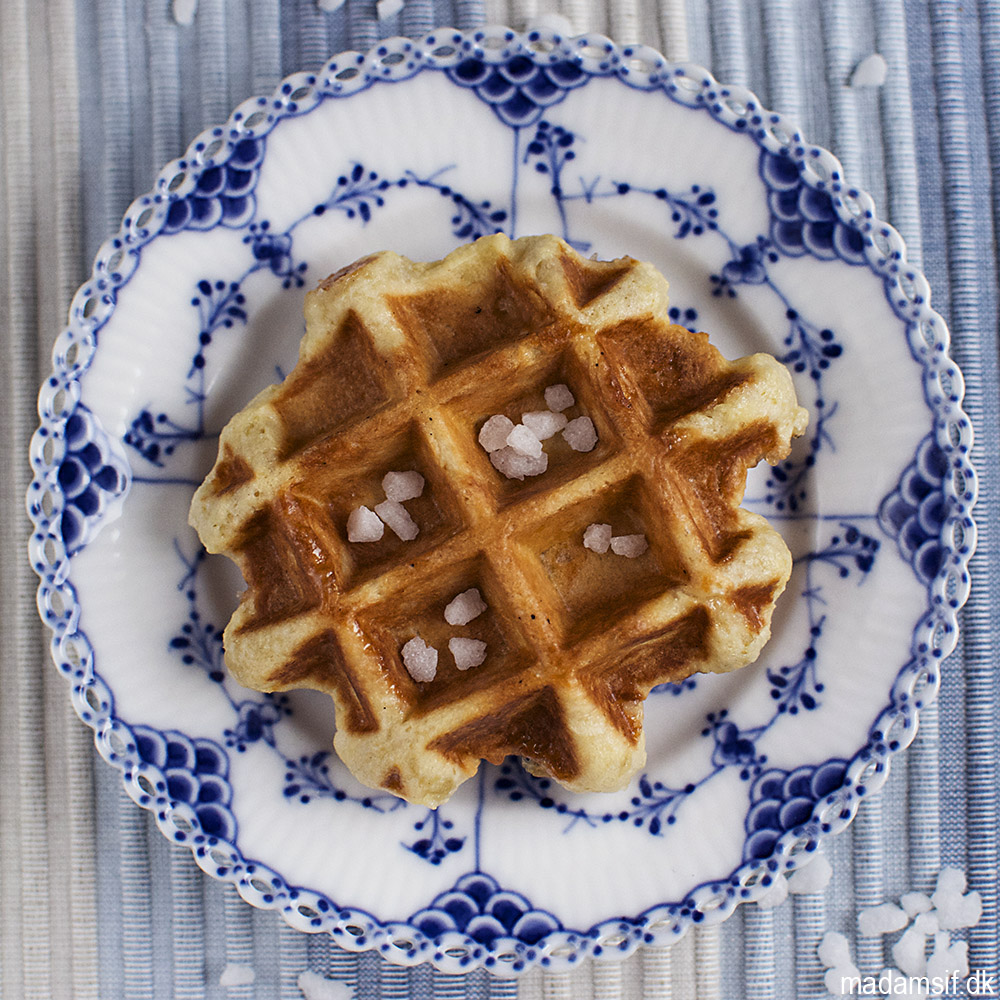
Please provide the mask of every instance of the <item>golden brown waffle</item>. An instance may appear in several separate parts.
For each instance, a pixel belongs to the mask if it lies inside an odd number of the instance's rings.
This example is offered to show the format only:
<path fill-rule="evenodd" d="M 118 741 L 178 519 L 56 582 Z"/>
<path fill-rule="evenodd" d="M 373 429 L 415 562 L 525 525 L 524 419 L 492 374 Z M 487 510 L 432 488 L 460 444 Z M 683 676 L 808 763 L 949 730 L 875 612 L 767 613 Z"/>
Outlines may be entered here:
<path fill-rule="evenodd" d="M 264 692 L 310 686 L 330 693 L 336 705 L 336 751 L 359 780 L 419 803 L 439 805 L 486 760 L 516 755 L 573 790 L 619 790 L 644 762 L 643 702 L 652 686 L 703 671 L 728 671 L 754 660 L 768 637 L 772 609 L 789 576 L 792 561 L 782 540 L 761 516 L 740 508 L 749 466 L 783 459 L 807 422 L 785 368 L 767 354 L 727 362 L 703 335 L 667 323 L 667 283 L 652 266 L 628 258 L 607 262 L 583 259 L 555 236 L 509 239 L 499 234 L 460 248 L 438 263 L 416 263 L 391 253 L 374 254 L 334 274 L 309 295 L 299 363 L 285 381 L 262 392 L 223 430 L 217 463 L 194 497 L 190 517 L 209 552 L 225 552 L 240 566 L 248 586 L 225 634 L 226 663 L 241 683 Z M 566 417 L 590 416 L 599 439 L 591 451 L 575 451 L 558 433 L 546 441 L 547 471 L 518 480 L 498 472 L 477 437 L 487 418 L 546 410 L 544 390 L 568 385 L 574 399 Z M 420 533 L 406 541 L 387 527 L 379 541 L 349 542 L 346 525 L 352 511 L 381 503 L 386 472 L 415 470 L 426 482 L 420 496 L 403 503 Z M 632 558 L 585 548 L 582 536 L 591 524 L 611 524 L 616 536 L 644 535 L 647 551 Z M 404 664 L 402 648 L 416 636 L 440 652 L 435 679 L 416 682 Z M 475 587 L 487 608 L 468 624 L 448 625 L 444 611 L 454 597 Z M 486 642 L 484 662 L 459 671 L 447 645 L 453 637 Z"/>

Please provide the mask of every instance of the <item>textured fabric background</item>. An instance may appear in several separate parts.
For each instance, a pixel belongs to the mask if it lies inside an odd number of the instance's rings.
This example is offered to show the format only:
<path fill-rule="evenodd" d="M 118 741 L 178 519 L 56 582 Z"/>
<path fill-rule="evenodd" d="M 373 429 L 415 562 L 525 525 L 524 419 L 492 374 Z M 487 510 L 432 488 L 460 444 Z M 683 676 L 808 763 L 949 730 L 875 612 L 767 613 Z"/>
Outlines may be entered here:
<path fill-rule="evenodd" d="M 677 998 L 681 1000 L 798 1000 L 826 996 L 816 946 L 828 929 L 847 933 L 862 973 L 877 973 L 890 961 L 882 938 L 855 940 L 857 910 L 912 890 L 930 890 L 943 864 L 961 867 L 983 899 L 983 919 L 968 934 L 970 968 L 998 975 L 998 665 L 991 629 L 1000 618 L 996 225 L 1000 199 L 993 177 L 1000 158 L 1000 4 L 870 0 L 407 0 L 399 14 L 381 21 L 374 0 L 352 0 L 329 14 L 311 0 L 199 0 L 192 24 L 179 24 L 169 0 L 4 0 L 0 6 L 0 329 L 2 333 L 0 579 L 0 993 L 5 998 L 302 998 L 324 976 L 329 997 Z M 36 582 L 25 556 L 28 440 L 36 425 L 35 398 L 71 296 L 132 198 L 150 188 L 155 172 L 205 126 L 222 121 L 240 100 L 269 90 L 292 70 L 313 69 L 340 50 L 366 48 L 388 35 L 503 22 L 517 29 L 557 15 L 576 32 L 597 31 L 706 66 L 721 80 L 751 87 L 766 105 L 798 119 L 806 138 L 832 150 L 905 239 L 953 333 L 952 353 L 964 371 L 980 476 L 979 545 L 959 649 L 945 665 L 941 696 L 882 791 L 865 803 L 850 831 L 824 845 L 835 875 L 825 891 L 795 895 L 776 909 L 745 905 L 722 927 L 702 929 L 671 950 L 647 949 L 622 964 L 588 964 L 568 975 L 534 972 L 517 982 L 395 969 L 371 955 L 352 956 L 325 939 L 292 932 L 274 914 L 251 910 L 230 888 L 203 877 L 186 852 L 172 849 L 97 756 L 52 664 L 33 600 Z M 860 60 L 877 51 L 889 65 L 884 86 L 852 88 L 849 77 Z M 255 982 L 225 985 L 250 969 Z"/>

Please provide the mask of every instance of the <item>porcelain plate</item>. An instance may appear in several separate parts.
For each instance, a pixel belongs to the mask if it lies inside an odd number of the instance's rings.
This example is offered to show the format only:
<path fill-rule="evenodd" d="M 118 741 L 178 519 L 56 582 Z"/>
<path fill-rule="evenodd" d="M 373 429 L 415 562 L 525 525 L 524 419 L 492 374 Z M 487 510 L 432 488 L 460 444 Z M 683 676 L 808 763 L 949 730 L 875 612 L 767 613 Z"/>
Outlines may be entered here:
<path fill-rule="evenodd" d="M 919 708 L 936 694 L 940 659 L 954 647 L 956 614 L 967 594 L 975 485 L 960 374 L 948 357 L 948 333 L 896 232 L 879 219 L 871 199 L 843 178 L 839 163 L 742 89 L 723 87 L 699 67 L 669 65 L 658 53 L 594 38 L 490 30 L 467 35 L 449 30 L 334 58 L 319 74 L 298 74 L 198 138 L 131 207 L 75 299 L 40 398 L 41 426 L 32 443 L 31 556 L 40 578 L 39 605 L 76 708 L 136 802 L 211 875 L 234 882 L 249 903 L 280 910 L 293 927 L 331 933 L 343 946 L 455 972 L 483 966 L 505 975 L 675 940 L 697 922 L 719 920 L 807 858 L 854 815 L 860 797 L 883 780 L 889 758 L 913 739 Z M 220 637 L 242 583 L 226 559 L 205 556 L 185 519 L 193 490 L 213 463 L 219 429 L 248 399 L 295 364 L 305 292 L 329 272 L 384 247 L 418 259 L 438 259 L 459 243 L 493 232 L 558 234 L 584 253 L 651 260 L 669 277 L 674 321 L 706 331 L 729 358 L 766 349 L 790 366 L 811 427 L 786 462 L 752 472 L 745 501 L 783 532 L 796 562 L 768 647 L 753 667 L 655 690 L 647 703 L 648 765 L 622 794 L 579 796 L 528 775 L 515 761 L 486 767 L 436 812 L 358 786 L 331 752 L 333 706 L 315 692 L 267 696 L 239 688 L 225 672 Z"/>

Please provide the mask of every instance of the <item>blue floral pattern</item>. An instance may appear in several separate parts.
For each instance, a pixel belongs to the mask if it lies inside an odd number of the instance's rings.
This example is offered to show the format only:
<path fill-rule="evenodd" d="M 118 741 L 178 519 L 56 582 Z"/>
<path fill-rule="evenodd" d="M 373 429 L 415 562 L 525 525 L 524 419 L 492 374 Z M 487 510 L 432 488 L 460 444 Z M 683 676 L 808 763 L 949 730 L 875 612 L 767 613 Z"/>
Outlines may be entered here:
<path fill-rule="evenodd" d="M 455 67 L 447 71 L 450 78 L 459 85 L 473 89 L 478 97 L 489 105 L 504 124 L 516 127 L 535 124 L 547 108 L 563 100 L 568 90 L 585 84 L 588 77 L 578 64 L 570 59 L 541 66 L 525 54 L 498 64 L 482 58 L 472 57 L 464 59 Z"/>
<path fill-rule="evenodd" d="M 165 791 L 172 801 L 191 806 L 204 834 L 226 841 L 235 841 L 237 833 L 237 822 L 230 808 L 233 795 L 228 779 L 229 768 L 227 755 L 222 747 L 208 739 L 192 739 L 178 731 L 162 732 L 147 726 L 136 726 L 133 730 L 139 760 L 158 768 L 164 776 Z"/>
<path fill-rule="evenodd" d="M 110 503 L 121 498 L 127 490 L 130 480 L 128 466 L 114 451 L 108 438 L 87 407 L 80 403 L 66 421 L 64 432 L 65 454 L 58 468 L 58 483 L 65 501 L 60 524 L 60 532 L 68 554 L 72 555 L 84 547 L 107 514 Z"/>
<path fill-rule="evenodd" d="M 245 138 L 235 143 L 226 162 L 211 165 L 194 173 L 194 184 L 185 196 L 172 199 L 167 213 L 163 232 L 173 233 L 188 229 L 208 230 L 218 225 L 240 229 L 253 217 L 255 206 L 254 191 L 265 149 L 263 140 Z M 185 173 L 194 165 L 181 160 L 178 164 L 177 185 L 182 188 L 186 179 Z M 222 130 L 217 130 L 216 139 L 222 138 Z"/>
<path fill-rule="evenodd" d="M 287 761 L 283 793 L 286 798 L 298 800 L 304 805 L 317 798 L 328 798 L 337 802 L 351 802 L 364 808 L 380 812 L 391 812 L 406 807 L 406 803 L 389 793 L 364 793 L 360 795 L 352 794 L 334 783 L 330 773 L 330 751 L 321 751 L 314 754 Z"/>
<path fill-rule="evenodd" d="M 762 150 L 760 158 L 760 175 L 768 190 L 768 204 L 771 212 L 770 241 L 782 254 L 793 257 L 809 253 L 823 261 L 838 257 L 847 263 L 858 265 L 865 263 L 863 234 L 855 227 L 848 225 L 839 218 L 830 193 L 825 186 L 808 184 L 805 179 L 802 165 L 796 162 L 784 151 L 777 154 Z"/>
<path fill-rule="evenodd" d="M 845 790 L 847 775 L 847 762 L 837 759 L 827 761 L 819 765 L 800 767 L 791 772 L 775 769 L 761 774 L 755 782 L 751 794 L 751 805 L 744 822 L 747 838 L 744 847 L 744 860 L 763 859 L 770 856 L 780 838 L 789 831 L 794 832 L 809 825 L 818 804 Z"/>
<path fill-rule="evenodd" d="M 287 80 L 271 97 L 249 102 L 162 172 L 153 191 L 135 203 L 78 294 L 41 399 L 43 423 L 33 443 L 32 560 L 41 578 L 40 599 L 59 668 L 74 679 L 73 702 L 138 803 L 152 810 L 167 835 L 191 846 L 202 865 L 262 906 L 277 906 L 296 927 L 330 930 L 352 947 L 378 947 L 390 955 L 391 922 L 286 883 L 281 875 L 241 854 L 232 776 L 248 758 L 275 762 L 283 804 L 305 820 L 314 809 L 354 810 L 352 816 L 391 824 L 397 855 L 450 886 L 405 920 L 406 954 L 452 972 L 510 957 L 515 972 L 537 963 L 558 965 L 556 942 L 570 958 L 675 937 L 717 904 L 724 912 L 794 863 L 794 850 L 846 825 L 866 789 L 912 732 L 914 712 L 933 691 L 936 664 L 954 641 L 954 616 L 967 590 L 975 479 L 968 460 L 969 428 L 955 390 L 928 401 L 928 421 L 947 424 L 952 439 L 927 433 L 877 510 L 830 510 L 822 505 L 816 472 L 843 447 L 851 421 L 834 388 L 858 360 L 851 331 L 832 323 L 789 277 L 788 261 L 812 261 L 876 276 L 917 362 L 945 383 L 953 370 L 945 352 L 924 347 L 945 340 L 891 229 L 879 221 L 867 196 L 846 184 L 833 157 L 809 145 L 746 92 L 721 86 L 703 71 L 673 67 L 650 50 L 536 32 L 525 35 L 440 32 L 418 44 L 401 40 Z M 595 211 L 625 211 L 643 219 L 666 245 L 697 251 L 699 282 L 686 287 L 670 318 L 691 328 L 737 306 L 783 317 L 773 350 L 791 369 L 813 417 L 808 436 L 788 459 L 767 472 L 748 504 L 777 520 L 811 527 L 809 547 L 796 553 L 792 586 L 799 611 L 756 676 L 770 697 L 753 712 L 727 701 L 702 679 L 656 689 L 655 705 L 699 706 L 701 770 L 672 781 L 650 767 L 626 794 L 599 811 L 511 761 L 481 771 L 475 803 L 422 812 L 385 793 L 356 793 L 328 749 L 301 751 L 294 699 L 239 690 L 224 669 L 221 625 L 205 601 L 207 559 L 178 529 L 174 543 L 177 616 L 163 650 L 173 667 L 199 680 L 226 722 L 210 734 L 196 736 L 118 717 L 114 691 L 101 676 L 102 659 L 81 629 L 72 574 L 131 489 L 156 498 L 188 493 L 199 477 L 195 458 L 217 433 L 209 405 L 221 346 L 246 337 L 265 285 L 276 299 L 299 294 L 315 278 L 315 226 L 357 240 L 396 212 L 413 213 L 455 242 L 503 230 L 514 236 L 530 204 L 543 207 L 562 237 L 583 251 L 593 248 Z M 609 826 L 659 846 L 684 824 L 691 799 L 717 786 L 745 791 L 743 854 L 733 872 L 633 918 L 576 930 L 484 871 L 484 823 L 498 809 L 530 813 L 538 829 L 597 842 Z M 417 167 L 344 156 L 296 213 L 275 214 L 259 190 L 262 167 L 283 123 L 375 87 L 419 78 L 438 79 L 473 102 L 509 140 L 510 188 L 505 192 L 464 171 L 453 150 Z M 797 719 L 822 714 L 836 664 L 830 653 L 836 608 L 898 555 L 928 590 L 928 608 L 865 745 L 854 755 L 790 767 L 773 754 L 774 734 Z M 176 324 L 189 341 L 183 370 L 140 388 L 116 440 L 105 431 L 84 377 L 149 243 L 223 232 L 243 251 L 238 263 L 206 258 L 177 303 Z M 679 115 L 708 115 L 737 142 L 753 143 L 766 220 L 757 233 L 734 224 L 740 208 L 726 184 L 645 169 L 641 178 L 601 162 L 585 117 L 563 112 L 596 81 L 665 100 Z M 951 584 L 949 603 L 930 596 L 946 577 Z M 961 545 L 948 532 L 957 524 L 965 534 Z"/>
<path fill-rule="evenodd" d="M 903 472 L 896 487 L 883 501 L 879 510 L 880 526 L 891 538 L 895 539 L 903 556 L 924 583 L 931 583 L 942 567 L 946 551 L 941 539 L 942 531 L 949 513 L 947 500 L 943 490 L 943 483 L 948 471 L 948 460 L 933 438 L 929 435 L 921 442 L 914 460 Z"/>
<path fill-rule="evenodd" d="M 412 915 L 408 921 L 431 939 L 449 931 L 460 931 L 475 941 L 489 945 L 499 938 L 510 937 L 527 944 L 535 944 L 551 932 L 562 929 L 561 923 L 549 912 L 534 909 L 528 899 L 521 894 L 502 890 L 496 880 L 484 873 L 475 872 L 461 878 L 452 889 L 437 896 L 429 907 Z"/>

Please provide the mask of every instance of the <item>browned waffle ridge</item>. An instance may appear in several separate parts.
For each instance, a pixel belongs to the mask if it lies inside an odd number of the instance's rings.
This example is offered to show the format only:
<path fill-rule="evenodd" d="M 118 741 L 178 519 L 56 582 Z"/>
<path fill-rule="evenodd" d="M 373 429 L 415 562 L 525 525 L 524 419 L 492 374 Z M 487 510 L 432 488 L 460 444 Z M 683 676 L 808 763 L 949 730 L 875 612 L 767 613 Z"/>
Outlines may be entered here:
<path fill-rule="evenodd" d="M 374 254 L 332 275 L 309 294 L 299 362 L 284 382 L 260 393 L 222 432 L 218 461 L 192 500 L 191 519 L 209 552 L 225 552 L 240 566 L 248 586 L 225 634 L 226 664 L 241 683 L 264 692 L 309 686 L 331 694 L 336 712 L 335 750 L 359 780 L 421 804 L 438 805 L 486 761 L 518 755 L 573 790 L 619 790 L 645 761 L 642 704 L 652 686 L 703 671 L 729 671 L 754 660 L 769 636 L 771 613 L 791 571 L 791 557 L 780 537 L 761 516 L 741 508 L 748 466 L 781 460 L 807 423 L 786 368 L 764 353 L 727 362 L 706 337 L 667 322 L 667 282 L 649 263 L 587 260 L 553 235 L 510 239 L 498 234 L 461 247 L 439 262 L 418 263 L 389 252 Z M 557 435 L 546 442 L 549 467 L 543 475 L 512 481 L 495 470 L 476 436 L 489 416 L 544 409 L 544 389 L 568 384 L 576 400 L 568 415 L 591 416 L 599 437 L 593 451 L 577 453 Z M 387 528 L 379 542 L 349 543 L 346 520 L 358 505 L 375 506 L 386 471 L 416 469 L 426 479 L 424 492 L 406 505 L 421 532 L 405 543 Z M 583 548 L 583 532 L 592 522 L 647 536 L 649 550 L 634 559 Z M 402 664 L 401 647 L 416 634 L 441 651 L 435 679 L 417 683 Z M 488 609 L 466 626 L 448 626 L 443 609 L 456 594 L 478 587 Z M 458 671 L 446 648 L 450 636 L 474 637 L 488 644 L 484 663 Z"/>

